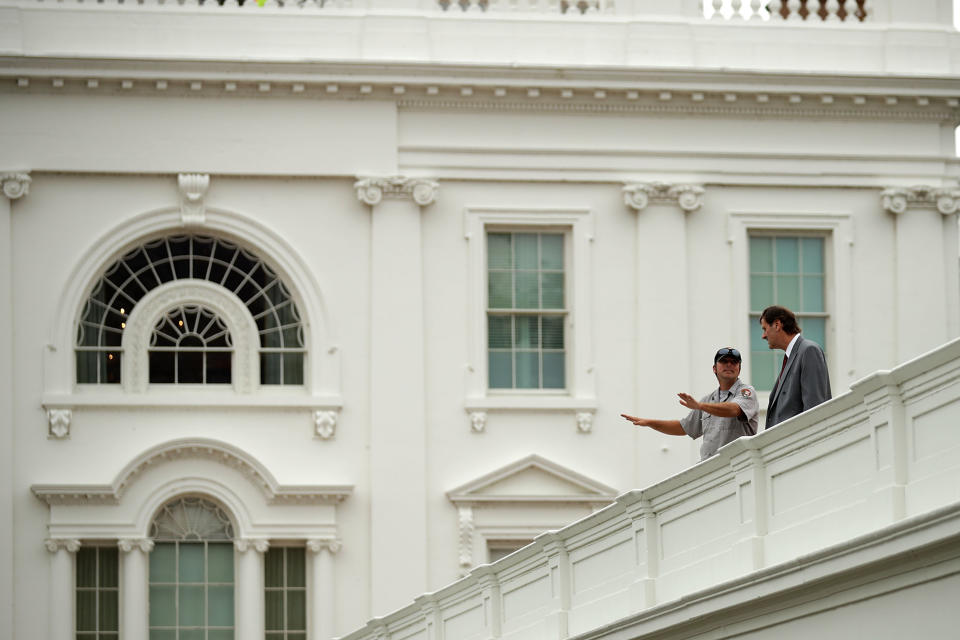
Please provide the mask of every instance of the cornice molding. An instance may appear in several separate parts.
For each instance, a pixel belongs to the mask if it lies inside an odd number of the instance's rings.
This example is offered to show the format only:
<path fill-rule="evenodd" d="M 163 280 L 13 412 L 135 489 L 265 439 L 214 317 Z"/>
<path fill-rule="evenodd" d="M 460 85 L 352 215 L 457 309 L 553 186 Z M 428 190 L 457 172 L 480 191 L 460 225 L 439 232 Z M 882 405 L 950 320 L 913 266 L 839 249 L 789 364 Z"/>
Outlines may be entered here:
<path fill-rule="evenodd" d="M 4 196 L 11 200 L 16 200 L 28 194 L 31 181 L 31 175 L 27 172 L 6 172 L 0 174 L 0 187 Z"/>
<path fill-rule="evenodd" d="M 919 185 L 908 188 L 889 188 L 884 190 L 881 195 L 881 201 L 884 210 L 895 214 L 902 214 L 911 208 L 934 208 L 943 215 L 955 214 L 960 206 L 960 188 L 936 188 L 929 186 Z"/>
<path fill-rule="evenodd" d="M 685 212 L 694 212 L 702 207 L 704 190 L 702 186 L 690 184 L 672 184 L 661 182 L 637 182 L 626 184 L 623 189 L 625 204 L 638 212 L 646 208 L 650 203 L 669 204 L 678 206 Z"/>
<path fill-rule="evenodd" d="M 347 485 L 280 485 L 273 476 L 259 461 L 240 449 L 220 441 L 199 438 L 176 440 L 153 447 L 140 455 L 127 465 L 110 485 L 33 485 L 31 489 L 35 495 L 49 505 L 85 504 L 92 503 L 118 504 L 126 490 L 139 474 L 159 464 L 174 460 L 192 458 L 207 459 L 238 470 L 261 490 L 269 504 L 338 504 L 351 495 L 354 487 Z"/>
<path fill-rule="evenodd" d="M 359 177 L 354 186 L 358 198 L 361 202 L 374 207 L 385 199 L 411 199 L 420 206 L 426 206 L 434 202 L 438 193 L 439 185 L 436 181 L 424 178 L 413 178 L 401 176 L 391 176 L 387 177 Z"/>

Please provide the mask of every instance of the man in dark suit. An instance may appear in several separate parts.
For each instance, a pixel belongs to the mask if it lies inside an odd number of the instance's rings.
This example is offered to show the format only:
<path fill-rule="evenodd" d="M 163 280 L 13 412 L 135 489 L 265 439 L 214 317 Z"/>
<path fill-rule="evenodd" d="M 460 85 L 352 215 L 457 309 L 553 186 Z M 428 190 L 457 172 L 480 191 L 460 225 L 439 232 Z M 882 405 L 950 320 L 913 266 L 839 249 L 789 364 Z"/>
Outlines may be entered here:
<path fill-rule="evenodd" d="M 802 337 L 795 315 L 787 308 L 780 306 L 771 306 L 764 310 L 760 318 L 763 339 L 767 341 L 769 348 L 784 350 L 786 354 L 778 379 L 770 394 L 767 411 L 765 429 L 769 429 L 777 424 L 829 400 L 831 396 L 829 378 L 824 355 L 820 346 Z"/>

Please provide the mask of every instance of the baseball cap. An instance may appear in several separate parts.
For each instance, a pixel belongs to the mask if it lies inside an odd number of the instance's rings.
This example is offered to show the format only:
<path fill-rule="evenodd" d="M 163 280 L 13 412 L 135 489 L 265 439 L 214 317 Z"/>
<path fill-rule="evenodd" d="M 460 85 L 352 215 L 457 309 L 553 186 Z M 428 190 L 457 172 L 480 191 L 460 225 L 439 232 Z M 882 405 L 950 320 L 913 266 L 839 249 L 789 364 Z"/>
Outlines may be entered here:
<path fill-rule="evenodd" d="M 715 365 L 722 357 L 731 357 L 735 359 L 738 363 L 742 362 L 742 358 L 740 353 L 737 349 L 730 347 L 725 347 L 718 350 L 715 355 L 714 360 Z"/>

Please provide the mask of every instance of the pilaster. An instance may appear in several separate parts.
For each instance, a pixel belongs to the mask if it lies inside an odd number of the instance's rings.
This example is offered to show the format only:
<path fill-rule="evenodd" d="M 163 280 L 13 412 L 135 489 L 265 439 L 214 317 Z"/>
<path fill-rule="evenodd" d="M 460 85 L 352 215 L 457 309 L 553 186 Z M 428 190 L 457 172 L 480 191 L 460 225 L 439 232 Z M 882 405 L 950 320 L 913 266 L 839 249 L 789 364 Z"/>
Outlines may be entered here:
<path fill-rule="evenodd" d="M 635 385 L 638 400 L 633 404 L 646 416 L 670 415 L 676 411 L 675 395 L 678 389 L 688 388 L 691 380 L 687 258 L 686 215 L 701 209 L 704 190 L 699 185 L 652 183 L 628 183 L 623 189 L 626 205 L 637 212 L 635 251 L 635 276 L 637 291 Z M 676 467 L 665 460 L 661 469 L 645 469 L 645 476 L 635 478 L 640 486 L 652 480 L 651 475 L 662 477 L 674 472 Z M 655 439 L 639 429 L 639 447 L 645 450 L 654 445 Z M 661 375 L 660 367 L 653 363 L 671 362 L 675 373 L 670 376 Z M 657 439 L 658 447 L 667 451 L 678 445 Z"/>
<path fill-rule="evenodd" d="M 630 520 L 634 548 L 636 554 L 634 560 L 634 578 L 630 588 L 630 600 L 631 608 L 638 610 L 650 608 L 656 604 L 656 580 L 659 575 L 659 525 L 656 513 L 648 499 L 640 498 L 626 506 L 626 513 Z"/>
<path fill-rule="evenodd" d="M 310 552 L 309 569 L 313 596 L 308 603 L 308 623 L 310 632 L 307 636 L 313 640 L 330 640 L 334 635 L 336 606 L 335 597 L 335 576 L 332 556 L 342 548 L 338 539 L 313 539 L 307 541 L 307 548 Z"/>
<path fill-rule="evenodd" d="M 435 201 L 438 185 L 433 180 L 395 176 L 362 178 L 355 183 L 358 199 L 371 208 L 371 384 L 370 389 L 371 521 L 372 611 L 376 616 L 397 608 L 405 602 L 403 594 L 426 592 L 427 583 L 427 534 L 425 452 L 423 281 L 421 235 L 421 210 Z"/>
<path fill-rule="evenodd" d="M 918 186 L 910 188 L 885 189 L 881 195 L 882 207 L 895 216 L 895 259 L 896 293 L 894 307 L 896 315 L 896 360 L 901 362 L 917 356 L 957 336 L 960 331 L 960 295 L 958 291 L 957 248 L 957 211 L 960 204 L 960 189 Z"/>
<path fill-rule="evenodd" d="M 140 538 L 142 539 L 118 539 L 118 546 L 122 554 L 121 562 L 122 572 L 122 595 L 120 602 L 122 610 L 120 618 L 121 636 L 125 640 L 147 640 L 149 636 L 148 621 L 149 604 L 148 585 L 148 567 L 149 555 L 155 545 L 152 539 Z"/>
<path fill-rule="evenodd" d="M 45 546 L 51 557 L 49 579 L 49 601 L 47 625 L 49 640 L 55 640 L 71 638 L 75 636 L 74 577 L 75 555 L 81 545 L 78 539 L 45 539 Z"/>
<path fill-rule="evenodd" d="M 28 172 L 0 172 L 0 186 L 4 197 L 0 197 L 0 637 L 13 638 L 14 585 L 13 530 L 13 451 L 14 445 L 13 422 L 14 403 L 13 350 L 13 293 L 12 220 L 13 202 L 22 198 L 28 193 L 31 180 Z"/>
<path fill-rule="evenodd" d="M 237 608 L 235 612 L 236 640 L 261 640 L 265 635 L 264 555 L 269 548 L 269 540 L 252 538 L 234 540 L 234 544 L 238 561 L 235 579 Z"/>

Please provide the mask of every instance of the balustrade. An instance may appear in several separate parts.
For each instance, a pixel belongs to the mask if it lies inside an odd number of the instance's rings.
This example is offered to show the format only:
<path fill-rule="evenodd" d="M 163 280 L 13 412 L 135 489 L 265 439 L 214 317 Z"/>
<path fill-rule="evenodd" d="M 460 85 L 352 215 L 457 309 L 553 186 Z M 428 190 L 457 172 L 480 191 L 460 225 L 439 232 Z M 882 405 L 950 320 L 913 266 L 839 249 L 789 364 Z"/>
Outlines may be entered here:
<path fill-rule="evenodd" d="M 702 0 L 701 9 L 705 18 L 716 20 L 783 20 L 793 22 L 838 22 L 853 23 L 865 21 L 870 14 L 866 0 Z"/>

